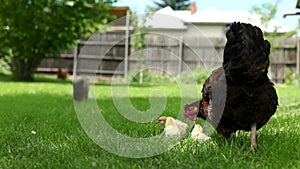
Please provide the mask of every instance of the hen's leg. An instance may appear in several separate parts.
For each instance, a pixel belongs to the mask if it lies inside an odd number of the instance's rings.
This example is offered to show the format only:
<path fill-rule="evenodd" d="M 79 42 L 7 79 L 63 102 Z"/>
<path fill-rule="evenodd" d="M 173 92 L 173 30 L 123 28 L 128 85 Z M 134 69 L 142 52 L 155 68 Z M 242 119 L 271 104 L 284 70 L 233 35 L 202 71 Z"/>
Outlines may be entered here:
<path fill-rule="evenodd" d="M 253 150 L 257 147 L 256 138 L 256 123 L 253 123 L 251 126 L 251 150 Z"/>

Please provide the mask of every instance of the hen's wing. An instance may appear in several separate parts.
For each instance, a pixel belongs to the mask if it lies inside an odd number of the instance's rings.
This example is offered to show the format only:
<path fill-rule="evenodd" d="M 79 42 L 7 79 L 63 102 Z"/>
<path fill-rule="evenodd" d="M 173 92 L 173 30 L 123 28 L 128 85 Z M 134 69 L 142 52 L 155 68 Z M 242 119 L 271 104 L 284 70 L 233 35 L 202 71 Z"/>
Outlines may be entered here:
<path fill-rule="evenodd" d="M 202 99 L 191 104 L 188 104 L 184 105 L 184 111 L 183 113 L 184 117 L 188 118 L 193 121 L 194 121 L 199 117 L 210 122 L 214 121 L 218 121 L 219 116 L 219 115 L 223 109 L 225 104 L 226 94 L 226 82 L 223 67 L 221 67 L 212 72 L 212 73 L 203 85 L 202 92 Z M 215 105 L 214 112 L 216 112 L 216 116 L 212 114 L 212 104 L 214 104 Z"/>
<path fill-rule="evenodd" d="M 183 137 L 186 133 L 186 129 L 188 128 L 188 125 L 185 123 L 177 119 L 175 120 L 175 124 L 179 129 L 181 134 Z"/>
<path fill-rule="evenodd" d="M 202 93 L 202 99 L 200 102 L 200 106 L 199 110 L 198 117 L 202 117 L 200 118 L 205 119 L 209 122 L 215 127 L 219 121 L 222 115 L 224 109 L 226 98 L 226 80 L 223 67 L 221 67 L 212 72 L 212 73 L 208 79 L 206 81 L 203 86 Z"/>

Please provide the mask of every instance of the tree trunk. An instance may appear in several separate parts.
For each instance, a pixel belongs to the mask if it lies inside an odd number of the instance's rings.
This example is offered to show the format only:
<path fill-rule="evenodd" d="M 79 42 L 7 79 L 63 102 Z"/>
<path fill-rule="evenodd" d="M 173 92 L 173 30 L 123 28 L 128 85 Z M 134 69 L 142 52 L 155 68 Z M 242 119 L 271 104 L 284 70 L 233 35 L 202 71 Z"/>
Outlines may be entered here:
<path fill-rule="evenodd" d="M 13 75 L 14 80 L 21 81 L 25 81 L 29 82 L 34 80 L 33 76 L 35 71 L 41 60 L 38 58 L 20 58 L 14 57 L 16 58 L 13 58 L 11 66 L 11 70 Z"/>

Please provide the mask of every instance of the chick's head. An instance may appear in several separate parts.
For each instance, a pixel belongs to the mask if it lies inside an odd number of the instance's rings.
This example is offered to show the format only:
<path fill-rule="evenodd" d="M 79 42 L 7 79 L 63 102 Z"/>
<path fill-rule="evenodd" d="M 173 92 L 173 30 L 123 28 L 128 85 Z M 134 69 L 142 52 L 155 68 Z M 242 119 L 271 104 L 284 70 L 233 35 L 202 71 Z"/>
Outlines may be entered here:
<path fill-rule="evenodd" d="M 202 125 L 196 124 L 194 127 L 193 131 L 198 132 L 202 132 L 203 130 L 201 126 Z"/>
<path fill-rule="evenodd" d="M 167 117 L 166 116 L 163 116 L 159 117 L 159 119 L 157 121 L 158 124 L 165 125 L 166 123 Z"/>
<path fill-rule="evenodd" d="M 166 126 L 170 126 L 174 125 L 174 119 L 172 117 L 168 117 L 167 116 L 165 126 L 168 127 Z"/>

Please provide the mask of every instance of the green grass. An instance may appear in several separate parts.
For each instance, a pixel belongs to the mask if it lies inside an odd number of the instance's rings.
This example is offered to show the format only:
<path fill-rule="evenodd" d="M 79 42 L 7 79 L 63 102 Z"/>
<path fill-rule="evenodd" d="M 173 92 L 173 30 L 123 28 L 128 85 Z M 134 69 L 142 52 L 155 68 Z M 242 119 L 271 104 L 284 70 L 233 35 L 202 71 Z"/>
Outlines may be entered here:
<path fill-rule="evenodd" d="M 65 82 L 40 78 L 37 82 L 30 83 L 12 82 L 6 80 L 0 81 L 0 168 L 288 168 L 300 168 L 300 89 L 290 86 L 276 86 L 280 105 L 276 114 L 271 119 L 268 124 L 258 131 L 258 149 L 254 152 L 250 152 L 250 142 L 249 133 L 240 131 L 226 139 L 216 134 L 212 134 L 212 140 L 201 144 L 194 142 L 189 139 L 184 139 L 176 146 L 160 155 L 147 158 L 130 158 L 118 156 L 103 149 L 92 141 L 82 128 L 77 118 L 72 99 L 72 87 L 71 82 Z M 108 123 L 121 133 L 134 137 L 146 137 L 162 133 L 162 128 L 153 122 L 143 124 L 130 122 L 118 114 L 111 97 L 111 88 L 109 84 L 96 84 L 95 91 L 98 105 Z M 149 84 L 145 85 L 132 85 L 129 90 L 131 103 L 138 109 L 145 110 L 150 108 L 148 97 L 155 88 L 164 91 L 167 97 L 167 104 L 163 115 L 174 115 L 180 108 L 180 93 L 176 85 L 170 84 Z M 34 136 L 31 131 L 37 131 Z"/>

